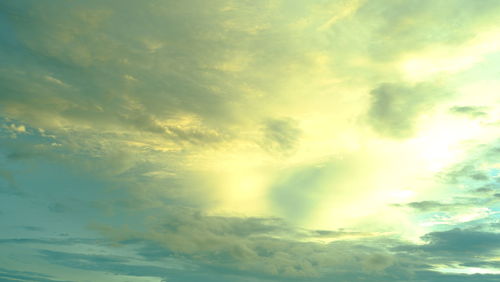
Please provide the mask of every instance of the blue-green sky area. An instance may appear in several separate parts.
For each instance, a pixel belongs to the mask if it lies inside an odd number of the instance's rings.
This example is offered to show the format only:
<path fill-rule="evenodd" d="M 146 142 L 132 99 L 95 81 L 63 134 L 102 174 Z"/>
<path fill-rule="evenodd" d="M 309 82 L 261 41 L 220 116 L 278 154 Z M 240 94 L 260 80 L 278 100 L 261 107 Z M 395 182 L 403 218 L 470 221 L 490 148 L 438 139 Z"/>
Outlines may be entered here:
<path fill-rule="evenodd" d="M 256 0 L 143 0 L 46 0 L 0 1 L 0 281 L 212 282 L 331 281 L 500 281 L 500 21 L 500 0 Z"/>

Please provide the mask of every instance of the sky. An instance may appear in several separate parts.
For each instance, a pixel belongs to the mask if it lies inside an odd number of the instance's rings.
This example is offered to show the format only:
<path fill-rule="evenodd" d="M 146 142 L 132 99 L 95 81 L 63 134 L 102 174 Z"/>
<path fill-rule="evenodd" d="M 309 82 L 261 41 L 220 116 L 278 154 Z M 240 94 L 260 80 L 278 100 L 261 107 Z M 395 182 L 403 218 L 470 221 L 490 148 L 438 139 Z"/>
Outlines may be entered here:
<path fill-rule="evenodd" d="M 500 7 L 500 1 L 492 0 L 252 0 L 141 0 L 47 0 L 0 1 L 0 281 L 212 282 L 441 281 L 500 281 Z"/>

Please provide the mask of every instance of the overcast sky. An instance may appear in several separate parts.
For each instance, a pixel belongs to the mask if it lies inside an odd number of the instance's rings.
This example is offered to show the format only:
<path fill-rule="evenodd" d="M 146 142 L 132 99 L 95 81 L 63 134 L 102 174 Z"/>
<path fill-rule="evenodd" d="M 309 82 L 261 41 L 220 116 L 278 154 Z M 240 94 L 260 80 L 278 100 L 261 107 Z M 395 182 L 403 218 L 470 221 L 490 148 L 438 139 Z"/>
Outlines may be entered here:
<path fill-rule="evenodd" d="M 270 282 L 275 281 L 500 281 L 500 0 L 189 0 L 87 0 L 17 1 L 0 2 L 0 281 Z"/>

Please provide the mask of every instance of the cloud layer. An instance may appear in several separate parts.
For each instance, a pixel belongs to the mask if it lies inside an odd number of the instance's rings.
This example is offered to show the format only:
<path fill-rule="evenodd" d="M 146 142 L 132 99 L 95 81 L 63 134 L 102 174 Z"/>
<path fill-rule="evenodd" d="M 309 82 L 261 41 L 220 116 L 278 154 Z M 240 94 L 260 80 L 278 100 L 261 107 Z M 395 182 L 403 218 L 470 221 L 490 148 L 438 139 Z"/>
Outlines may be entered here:
<path fill-rule="evenodd" d="M 498 1 L 390 1 L 337 0 L 316 2 L 267 0 L 251 1 L 122 1 L 56 1 L 50 4 L 33 1 L 13 1 L 0 4 L 0 248 L 0 280 L 57 281 L 332 281 L 463 281 L 495 281 L 499 279 L 498 247 L 500 202 L 498 153 L 500 136 L 498 116 L 499 11 Z"/>

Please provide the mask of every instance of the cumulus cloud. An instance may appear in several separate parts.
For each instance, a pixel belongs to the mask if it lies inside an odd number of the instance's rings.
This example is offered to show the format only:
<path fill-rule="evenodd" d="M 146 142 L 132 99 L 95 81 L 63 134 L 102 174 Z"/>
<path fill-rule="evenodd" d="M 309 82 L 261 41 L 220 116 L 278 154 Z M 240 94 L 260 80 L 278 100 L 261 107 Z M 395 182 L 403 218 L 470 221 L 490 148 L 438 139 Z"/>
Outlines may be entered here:
<path fill-rule="evenodd" d="M 390 254 L 381 249 L 376 247 L 359 250 L 351 249 L 349 243 L 344 244 L 340 243 L 326 245 L 309 240 L 316 237 L 315 233 L 293 227 L 278 219 L 225 217 L 207 216 L 196 212 L 172 210 L 167 218 L 163 217 L 157 218 L 153 224 L 146 233 L 136 232 L 118 227 L 113 228 L 101 225 L 93 226 L 120 244 L 126 244 L 135 240 L 139 242 L 148 242 L 165 249 L 164 254 L 176 253 L 187 255 L 192 259 L 210 265 L 243 271 L 250 271 L 278 277 L 319 277 L 320 273 L 334 267 L 355 267 L 351 264 L 358 265 L 369 272 L 380 272 L 392 265 L 393 261 Z M 149 250 L 141 252 L 146 258 L 151 255 L 153 259 L 159 253 Z M 348 232 L 337 231 L 333 233 L 339 238 L 352 234 Z"/>
<path fill-rule="evenodd" d="M 419 279 L 447 279 L 459 281 L 468 277 L 464 275 L 441 273 L 435 270 L 436 266 L 445 264 L 478 265 L 486 266 L 488 261 L 494 257 L 498 243 L 498 234 L 492 232 L 458 229 L 428 233 L 422 237 L 426 244 L 412 244 L 389 237 L 373 237 L 369 239 L 342 239 L 342 231 L 326 231 L 318 232 L 338 235 L 341 239 L 327 244 L 310 241 L 304 241 L 312 231 L 300 230 L 288 227 L 283 222 L 252 218 L 244 219 L 213 217 L 185 214 L 177 221 L 165 220 L 157 222 L 158 226 L 150 229 L 150 233 L 137 233 L 123 228 L 95 227 L 118 243 L 126 245 L 143 244 L 138 253 L 145 259 L 154 261 L 159 259 L 181 254 L 194 262 L 243 273 L 253 272 L 256 277 L 276 279 L 308 279 L 308 281 L 328 281 L 328 276 L 321 275 L 330 273 L 347 280 L 370 277 L 370 281 L 385 281 L 392 279 L 410 281 L 419 281 Z M 248 232 L 239 232 L 240 228 L 249 225 Z M 497 276 L 479 276 L 494 280 Z M 260 229 L 265 232 L 253 232 Z"/>

